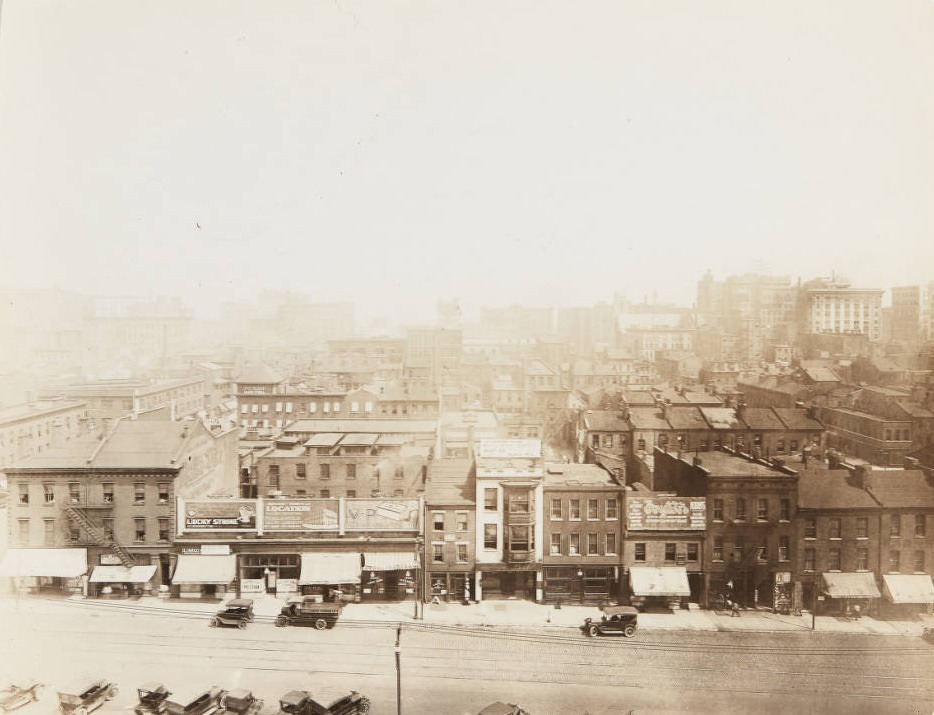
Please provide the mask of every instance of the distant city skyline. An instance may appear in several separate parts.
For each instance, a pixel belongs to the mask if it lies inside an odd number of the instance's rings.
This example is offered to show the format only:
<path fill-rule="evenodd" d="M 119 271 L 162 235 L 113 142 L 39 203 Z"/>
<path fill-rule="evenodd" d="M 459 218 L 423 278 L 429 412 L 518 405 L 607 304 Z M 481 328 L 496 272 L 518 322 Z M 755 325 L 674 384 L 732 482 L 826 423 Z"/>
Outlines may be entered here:
<path fill-rule="evenodd" d="M 0 288 L 60 288 L 95 295 L 178 295 L 202 317 L 213 317 L 224 302 L 250 301 L 264 289 L 305 293 L 315 302 L 351 301 L 365 314 L 404 323 L 431 320 L 438 300 L 459 299 L 466 310 L 484 305 L 581 306 L 609 300 L 619 291 L 635 302 L 693 304 L 697 282 L 709 268 L 717 280 L 751 271 L 807 279 L 836 272 L 863 288 L 889 288 L 934 280 L 934 2 L 848 2 L 843 13 L 834 4 L 766 3 L 516 3 L 277 3 L 211 1 L 144 6 L 109 0 L 82 4 L 5 0 L 0 8 L 0 235 Z"/>

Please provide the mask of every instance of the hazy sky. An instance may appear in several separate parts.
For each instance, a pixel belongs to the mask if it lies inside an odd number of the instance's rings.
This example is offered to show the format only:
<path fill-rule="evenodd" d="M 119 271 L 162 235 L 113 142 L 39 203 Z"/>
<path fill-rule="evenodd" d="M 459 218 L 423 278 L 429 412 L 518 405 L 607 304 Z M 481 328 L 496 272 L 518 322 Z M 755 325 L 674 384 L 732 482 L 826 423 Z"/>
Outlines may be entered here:
<path fill-rule="evenodd" d="M 605 2 L 290 1 L 174 0 L 3 0 L 0 36 L 0 286 L 50 286 L 103 294 L 181 294 L 194 304 L 249 299 L 264 288 L 305 292 L 317 300 L 354 300 L 370 311 L 431 315 L 436 299 L 458 297 L 466 304 L 586 304 L 610 299 L 615 291 L 690 304 L 700 275 L 709 267 L 718 278 L 752 269 L 807 278 L 836 271 L 869 288 L 934 279 L 934 1 L 920 0 Z"/>

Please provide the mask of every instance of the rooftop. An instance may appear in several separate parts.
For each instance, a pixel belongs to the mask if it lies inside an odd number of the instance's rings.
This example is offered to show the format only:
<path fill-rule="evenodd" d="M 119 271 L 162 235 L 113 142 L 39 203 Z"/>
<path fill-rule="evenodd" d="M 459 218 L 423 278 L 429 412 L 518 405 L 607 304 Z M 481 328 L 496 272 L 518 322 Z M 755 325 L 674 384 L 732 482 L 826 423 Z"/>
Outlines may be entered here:
<path fill-rule="evenodd" d="M 788 477 L 787 473 L 770 465 L 758 462 L 720 450 L 701 452 L 698 456 L 701 462 L 701 466 L 712 476 L 737 477 L 747 476 L 764 477 L 770 476 L 779 477 Z"/>
<path fill-rule="evenodd" d="M 430 463 L 425 489 L 425 500 L 427 505 L 475 506 L 476 496 L 472 459 L 437 459 Z"/>
<path fill-rule="evenodd" d="M 583 487 L 598 488 L 614 487 L 619 488 L 620 486 L 605 469 L 597 465 L 591 464 L 559 463 L 547 463 L 544 475 L 544 488 L 579 488 Z"/>
<path fill-rule="evenodd" d="M 877 503 L 866 491 L 860 488 L 849 471 L 844 469 L 831 470 L 818 464 L 800 472 L 798 484 L 798 504 L 800 509 L 841 509 L 878 508 Z"/>
<path fill-rule="evenodd" d="M 929 481 L 921 470 L 874 470 L 872 474 L 871 485 L 868 491 L 884 508 L 931 508 L 934 503 L 934 485 Z"/>

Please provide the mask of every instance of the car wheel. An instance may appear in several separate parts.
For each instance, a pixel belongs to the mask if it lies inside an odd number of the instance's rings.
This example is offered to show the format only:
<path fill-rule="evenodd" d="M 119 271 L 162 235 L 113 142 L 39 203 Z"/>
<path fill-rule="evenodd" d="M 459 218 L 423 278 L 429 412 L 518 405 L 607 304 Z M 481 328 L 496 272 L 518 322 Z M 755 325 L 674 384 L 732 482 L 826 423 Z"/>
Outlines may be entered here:
<path fill-rule="evenodd" d="M 280 614 L 275 621 L 275 625 L 279 627 L 288 626 L 288 618 Z"/>
<path fill-rule="evenodd" d="M 119 693 L 119 688 L 115 685 L 111 685 L 111 686 L 108 692 L 107 699 L 112 699 L 116 697 Z"/>
<path fill-rule="evenodd" d="M 83 706 L 78 706 L 73 712 L 74 715 L 88 715 L 88 710 L 87 708 Z"/>
<path fill-rule="evenodd" d="M 594 637 L 598 635 L 599 631 L 597 626 L 596 625 L 593 625 L 589 626 L 588 631 L 589 635 Z"/>
<path fill-rule="evenodd" d="M 370 709 L 371 704 L 369 699 L 363 696 L 358 703 L 358 713 L 368 713 Z"/>
<path fill-rule="evenodd" d="M 327 628 L 327 623 L 326 619 L 322 618 L 315 619 L 314 625 L 315 629 L 319 630 L 323 630 Z"/>
<path fill-rule="evenodd" d="M 247 621 L 245 620 L 240 620 L 238 623 L 238 628 L 242 630 L 247 628 Z"/>
<path fill-rule="evenodd" d="M 625 627 L 622 634 L 626 637 L 631 637 L 635 634 L 636 630 L 634 625 L 630 624 Z"/>
<path fill-rule="evenodd" d="M 219 620 L 216 618 L 212 618 L 210 622 L 210 626 L 213 627 L 217 627 L 221 624 L 219 624 Z"/>

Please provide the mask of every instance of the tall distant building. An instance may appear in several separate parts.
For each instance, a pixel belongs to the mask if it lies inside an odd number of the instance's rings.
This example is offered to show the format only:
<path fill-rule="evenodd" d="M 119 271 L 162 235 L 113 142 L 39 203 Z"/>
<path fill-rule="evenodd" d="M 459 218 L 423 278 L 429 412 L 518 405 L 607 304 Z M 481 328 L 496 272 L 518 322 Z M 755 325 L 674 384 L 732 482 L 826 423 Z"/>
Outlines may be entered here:
<path fill-rule="evenodd" d="M 892 291 L 892 300 L 890 325 L 892 339 L 912 343 L 934 341 L 934 281 L 919 285 L 894 287 Z"/>
<path fill-rule="evenodd" d="M 866 336 L 870 341 L 879 341 L 882 336 L 881 318 L 882 310 L 881 306 L 883 289 L 863 289 L 853 288 L 845 278 L 835 276 L 830 278 L 817 278 L 806 283 L 802 286 L 799 306 L 802 332 L 813 334 L 834 334 Z"/>

